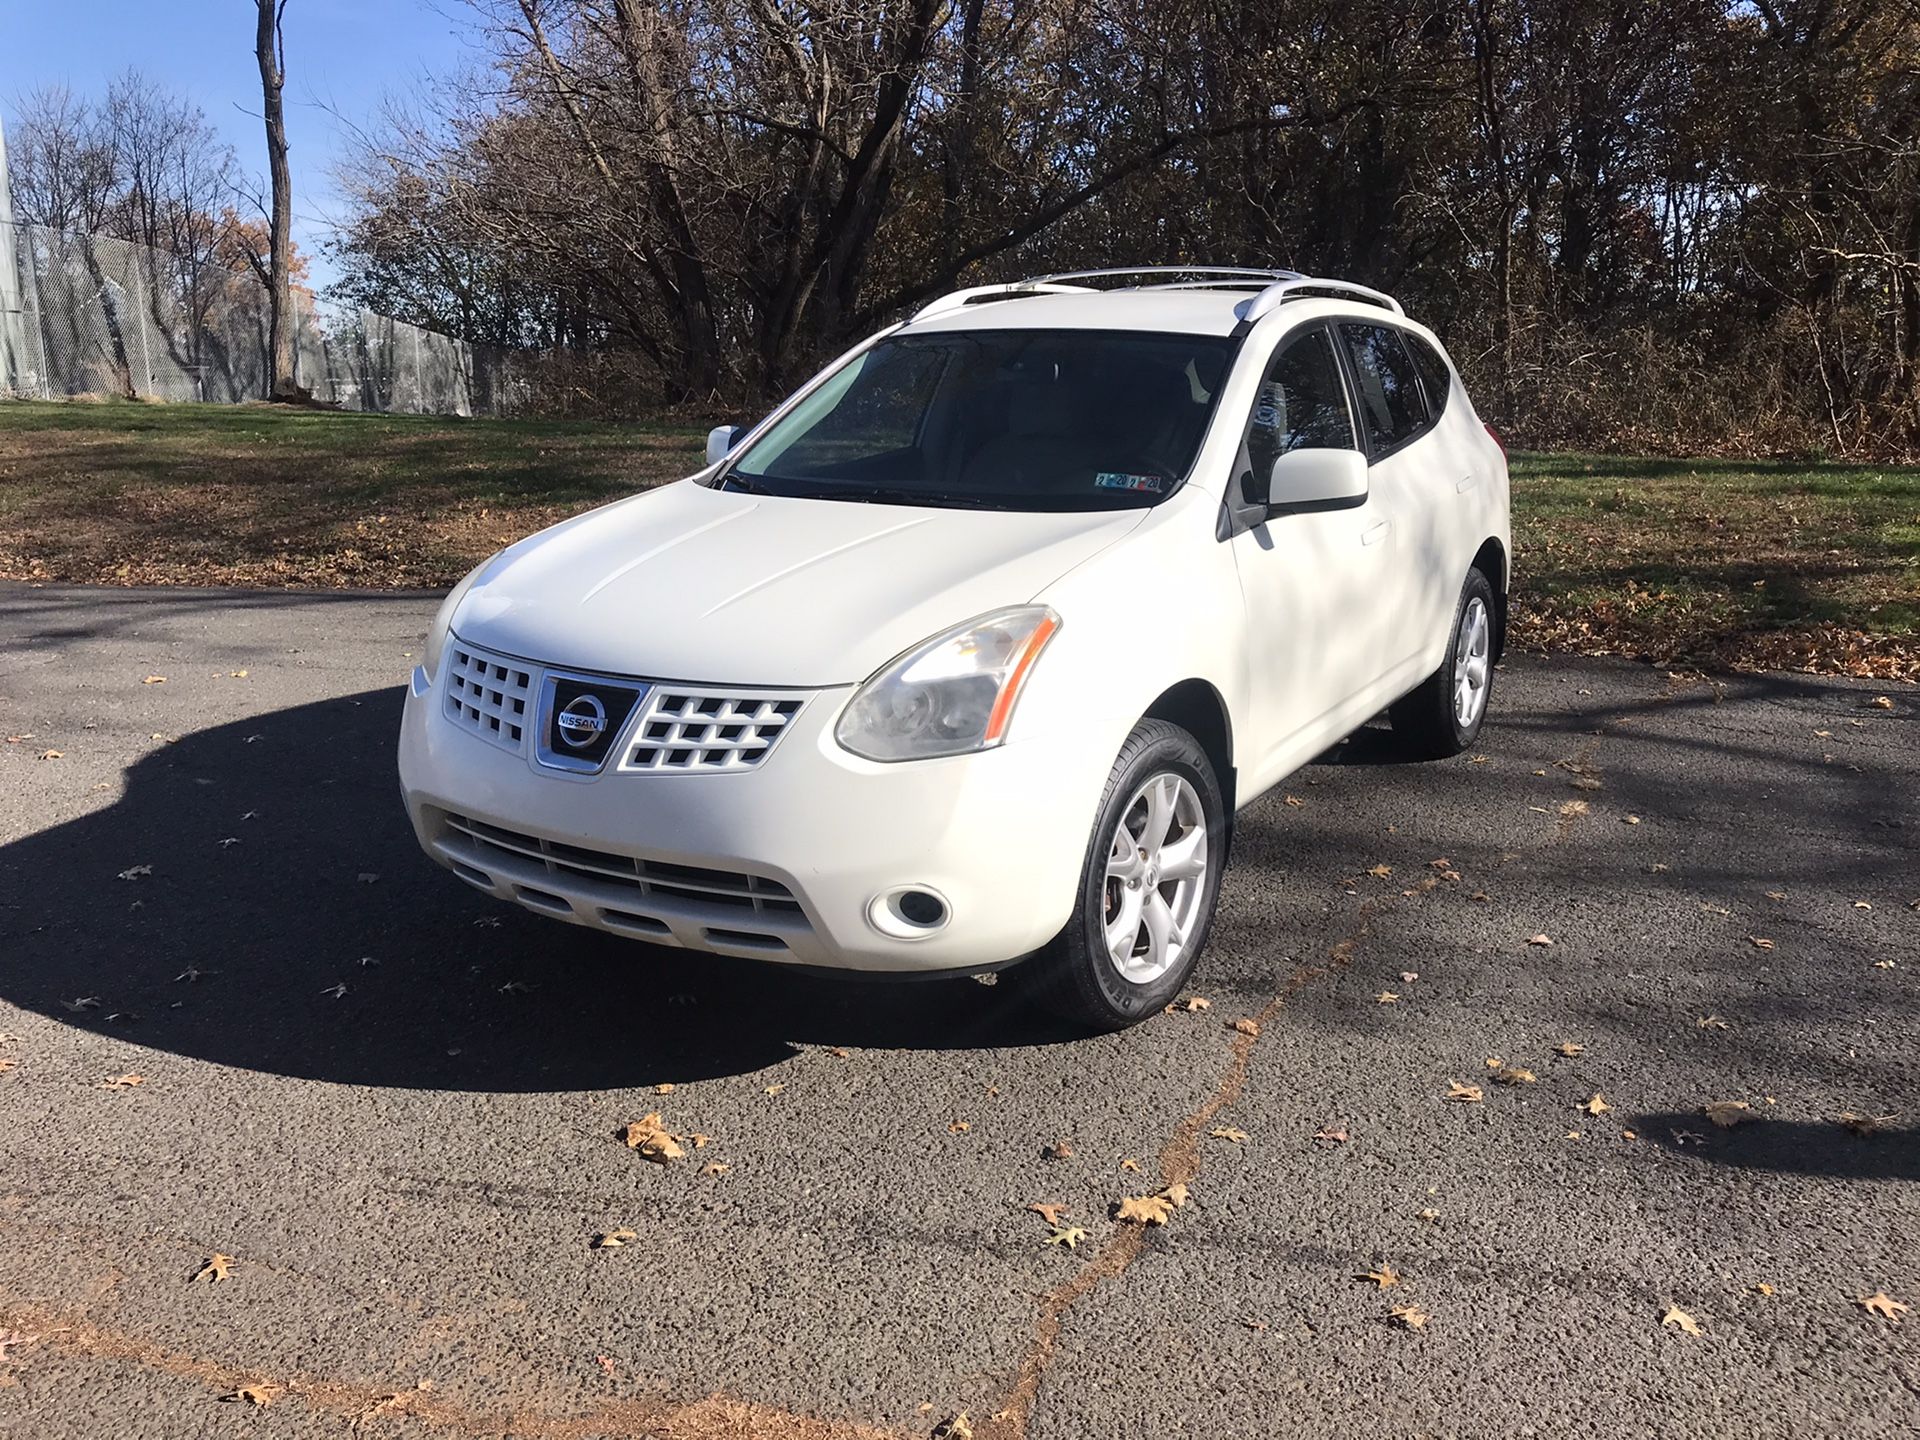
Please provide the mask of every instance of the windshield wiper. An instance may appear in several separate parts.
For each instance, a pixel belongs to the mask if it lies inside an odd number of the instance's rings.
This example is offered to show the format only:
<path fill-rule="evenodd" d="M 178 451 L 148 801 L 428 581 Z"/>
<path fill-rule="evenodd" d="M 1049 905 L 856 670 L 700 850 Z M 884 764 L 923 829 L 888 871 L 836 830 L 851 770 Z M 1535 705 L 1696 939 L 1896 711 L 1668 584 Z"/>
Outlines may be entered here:
<path fill-rule="evenodd" d="M 948 492 L 910 490 L 896 487 L 846 487 L 835 489 L 807 490 L 804 494 L 806 498 L 871 503 L 916 505 L 929 507 L 994 508 L 993 501 L 984 497 Z"/>

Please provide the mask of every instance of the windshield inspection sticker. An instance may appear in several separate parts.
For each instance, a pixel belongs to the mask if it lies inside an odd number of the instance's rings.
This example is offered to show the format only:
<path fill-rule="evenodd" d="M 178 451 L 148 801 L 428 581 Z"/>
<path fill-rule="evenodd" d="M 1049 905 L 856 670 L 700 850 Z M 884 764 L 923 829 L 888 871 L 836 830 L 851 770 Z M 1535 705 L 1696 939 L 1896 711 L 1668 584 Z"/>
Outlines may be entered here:
<path fill-rule="evenodd" d="M 1095 487 L 1135 491 L 1141 491 L 1157 494 L 1164 490 L 1164 481 L 1157 476 L 1128 474 L 1115 472 L 1099 472 L 1094 479 Z"/>

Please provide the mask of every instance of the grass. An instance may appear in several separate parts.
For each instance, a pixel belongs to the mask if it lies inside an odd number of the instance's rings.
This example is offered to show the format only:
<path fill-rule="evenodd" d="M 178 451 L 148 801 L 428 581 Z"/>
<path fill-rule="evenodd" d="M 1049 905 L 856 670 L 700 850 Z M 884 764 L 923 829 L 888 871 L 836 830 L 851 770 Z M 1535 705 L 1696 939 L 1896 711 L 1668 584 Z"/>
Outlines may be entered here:
<path fill-rule="evenodd" d="M 0 404 L 0 578 L 121 584 L 426 587 L 448 584 L 492 550 L 565 515 L 697 468 L 703 432 L 693 428 L 346 414 L 258 407 L 13 402 Z M 1564 650 L 1642 656 L 1663 663 L 1816 670 L 1920 680 L 1920 469 L 1560 455 L 1516 455 L 1513 460 L 1518 644 Z"/>
<path fill-rule="evenodd" d="M 1745 668 L 1796 669 L 1920 680 L 1920 469 L 1792 462 L 1656 459 L 1561 454 L 1514 457 L 1513 504 L 1520 628 L 1548 648 Z"/>
<path fill-rule="evenodd" d="M 556 421 L 503 421 L 344 413 L 274 407 L 0 402 L 0 578 L 100 583 L 430 588 L 450 584 L 481 558 L 536 527 L 697 468 L 704 431 Z"/>

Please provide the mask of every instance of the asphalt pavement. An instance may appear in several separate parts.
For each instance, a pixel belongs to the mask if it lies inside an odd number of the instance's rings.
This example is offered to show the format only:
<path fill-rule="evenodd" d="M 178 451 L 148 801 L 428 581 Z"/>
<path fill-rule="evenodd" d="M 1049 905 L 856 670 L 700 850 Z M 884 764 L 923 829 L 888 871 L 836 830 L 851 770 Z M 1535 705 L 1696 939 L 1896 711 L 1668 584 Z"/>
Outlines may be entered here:
<path fill-rule="evenodd" d="M 1479 750 L 1444 764 L 1396 765 L 1379 732 L 1364 731 L 1243 813 L 1212 944 L 1183 1008 L 1120 1036 L 1085 1038 L 1028 1011 L 1015 976 L 908 984 L 826 980 L 603 938 L 489 902 L 418 855 L 399 804 L 392 753 L 403 685 L 435 602 L 430 597 L 2 587 L 0 607 L 0 1437 L 664 1437 L 921 1437 L 962 1411 L 975 1437 L 1910 1436 L 1920 1432 L 1920 769 L 1914 690 L 1792 676 L 1687 677 L 1629 663 L 1509 658 Z M 684 1139 L 685 1158 L 654 1165 L 620 1137 L 650 1111 Z M 1116 1201 L 1185 1185 L 1186 1202 L 1153 1228 L 1111 1219 Z M 1059 1203 L 1072 1249 L 1028 1205 Z"/>

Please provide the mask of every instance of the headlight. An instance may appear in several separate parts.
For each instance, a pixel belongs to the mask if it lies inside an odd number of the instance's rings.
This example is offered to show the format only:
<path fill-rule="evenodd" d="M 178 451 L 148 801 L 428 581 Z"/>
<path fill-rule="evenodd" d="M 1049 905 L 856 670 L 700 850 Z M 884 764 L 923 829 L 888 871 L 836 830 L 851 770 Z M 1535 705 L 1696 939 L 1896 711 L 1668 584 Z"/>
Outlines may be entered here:
<path fill-rule="evenodd" d="M 869 759 L 887 762 L 963 754 L 1001 744 L 1023 685 L 1041 651 L 1060 627 L 1060 617 L 1043 604 L 997 611 L 943 632 L 888 664 L 859 689 L 837 723 L 836 738 L 844 748 Z"/>
<path fill-rule="evenodd" d="M 424 668 L 430 683 L 438 679 L 441 658 L 454 613 L 488 561 L 483 561 L 458 582 L 449 593 L 436 614 L 428 633 L 425 649 Z"/>

